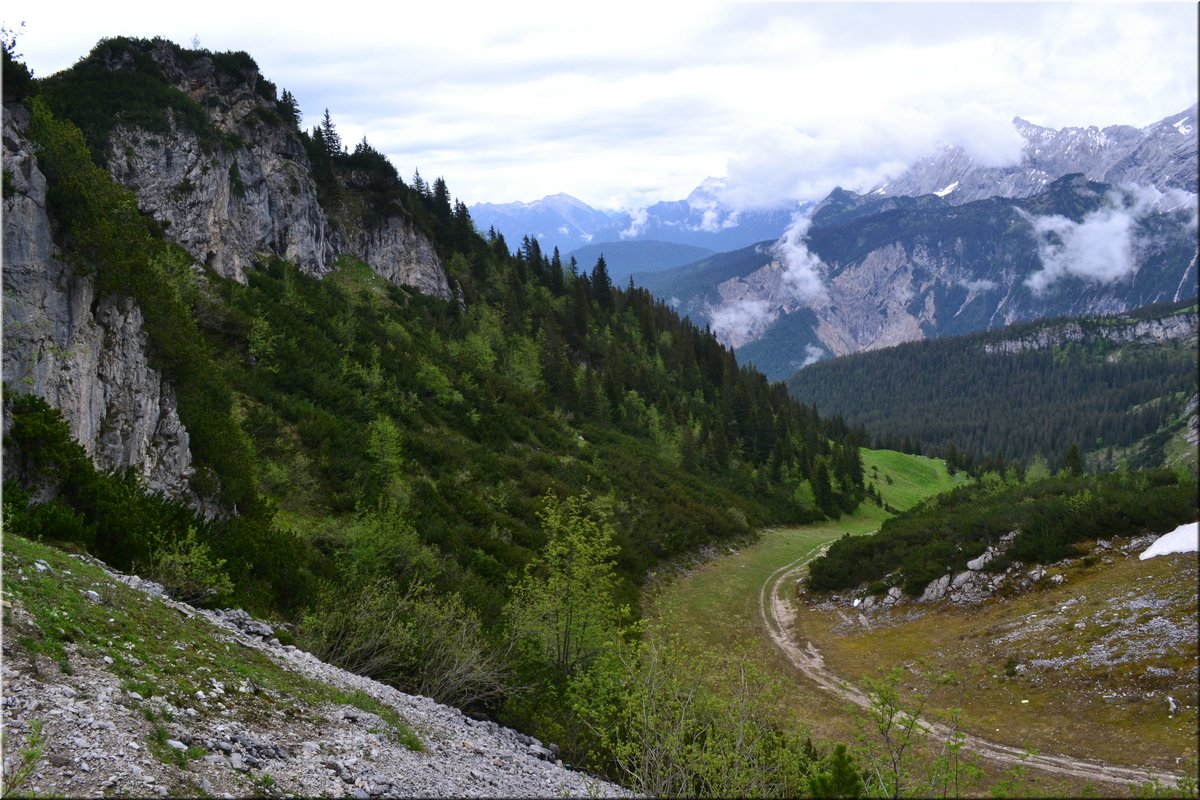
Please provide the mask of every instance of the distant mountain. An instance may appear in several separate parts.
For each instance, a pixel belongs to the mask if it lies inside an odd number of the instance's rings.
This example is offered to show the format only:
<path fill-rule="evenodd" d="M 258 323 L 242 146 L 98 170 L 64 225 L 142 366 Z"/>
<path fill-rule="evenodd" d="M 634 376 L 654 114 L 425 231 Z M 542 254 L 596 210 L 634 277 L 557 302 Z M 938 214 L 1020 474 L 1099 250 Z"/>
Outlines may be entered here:
<path fill-rule="evenodd" d="M 491 227 L 503 235 L 513 250 L 525 235 L 537 238 L 543 251 L 550 252 L 555 246 L 564 254 L 590 244 L 624 241 L 655 241 L 689 245 L 717 252 L 737 249 L 760 240 L 778 238 L 791 222 L 794 215 L 811 208 L 811 204 L 795 203 L 768 210 L 738 211 L 724 204 L 719 198 L 722 181 L 709 177 L 684 200 L 659 202 L 642 209 L 609 213 L 594 209 L 570 195 L 558 194 L 528 203 L 482 203 L 470 207 L 470 214 L 478 230 L 485 234 Z"/>
<path fill-rule="evenodd" d="M 612 241 L 584 246 L 567 254 L 563 260 L 574 257 L 581 269 L 591 269 L 600 256 L 604 257 L 611 278 L 615 283 L 622 284 L 634 273 L 654 272 L 694 262 L 712 254 L 711 250 L 691 245 L 649 240 Z"/>
<path fill-rule="evenodd" d="M 512 249 L 516 249 L 523 237 L 527 235 L 538 239 L 541 246 L 548 254 L 557 246 L 562 254 L 592 241 L 596 231 L 610 229 L 614 224 L 613 216 L 593 208 L 568 194 L 560 193 L 531 202 L 481 203 L 470 207 L 469 211 L 477 229 L 485 235 L 490 227 L 502 234 Z"/>
<path fill-rule="evenodd" d="M 1032 196 L 1061 176 L 1079 172 L 1091 180 L 1115 184 L 1153 185 L 1162 190 L 1173 188 L 1195 193 L 1198 179 L 1197 142 L 1197 105 L 1188 109 L 1140 129 L 1127 125 L 1055 129 L 1039 126 L 1018 117 L 1013 120 L 1014 127 L 1026 142 L 1020 164 L 1002 167 L 987 167 L 979 164 L 960 147 L 947 145 L 932 157 L 912 165 L 906 172 L 868 192 L 869 197 L 936 195 L 955 205 L 995 196 L 1015 198 Z"/>
<path fill-rule="evenodd" d="M 709 324 L 720 339 L 772 378 L 781 379 L 816 358 L 881 348 L 907 341 L 989 329 L 1020 321 L 1053 316 L 1117 313 L 1152 303 L 1197 296 L 1197 231 L 1195 195 L 1119 188 L 1073 175 L 1056 180 L 1039 193 L 1023 199 L 991 198 L 955 206 L 934 194 L 917 197 L 880 197 L 837 190 L 782 244 L 770 242 L 650 276 L 639 276 L 639 282 L 700 324 Z"/>
<path fill-rule="evenodd" d="M 877 447 L 905 448 L 904 441 L 944 454 L 954 451 L 1026 461 L 1039 454 L 1054 464 L 1074 442 L 1081 447 L 1093 467 L 1104 469 L 1121 465 L 1140 468 L 1187 462 L 1194 470 L 1198 439 L 1196 408 L 1197 305 L 1194 298 L 1171 307 L 1155 306 L 1115 316 L 1039 320 L 990 331 L 902 345 L 823 361 L 804 368 L 786 381 L 790 394 L 826 415 L 842 415 L 851 426 L 863 426 Z M 1176 437 L 1181 446 L 1169 447 Z"/>

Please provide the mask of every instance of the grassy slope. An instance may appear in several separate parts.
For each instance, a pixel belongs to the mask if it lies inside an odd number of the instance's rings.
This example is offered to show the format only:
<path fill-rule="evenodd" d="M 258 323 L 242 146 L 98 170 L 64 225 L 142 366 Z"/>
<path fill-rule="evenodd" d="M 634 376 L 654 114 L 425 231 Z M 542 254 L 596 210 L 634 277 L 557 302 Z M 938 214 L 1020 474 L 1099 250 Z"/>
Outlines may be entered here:
<path fill-rule="evenodd" d="M 790 667 L 762 631 L 758 605 L 760 588 L 771 574 L 784 565 L 815 554 L 823 545 L 845 534 L 860 535 L 876 531 L 889 514 L 866 502 L 851 516 L 797 528 L 781 528 L 765 531 L 757 541 L 722 558 L 704 564 L 686 574 L 656 585 L 648 612 L 661 616 L 698 648 L 724 649 L 743 646 L 759 653 L 764 663 L 773 663 L 790 676 Z M 880 490 L 885 500 L 897 508 L 906 508 L 949 487 L 952 481 L 941 461 L 889 451 L 862 450 L 867 479 L 877 470 Z M 840 703 L 788 681 L 795 689 L 783 700 L 795 709 L 799 720 L 823 720 L 811 726 L 817 735 L 847 739 L 854 733 L 841 712 Z"/>
<path fill-rule="evenodd" d="M 1197 560 L 1194 553 L 1144 560 L 1116 553 L 1107 564 L 1102 561 L 1085 568 L 1082 561 L 1049 570 L 1066 576 L 1066 583 L 973 607 L 948 606 L 875 615 L 868 631 L 846 610 L 803 604 L 798 610 L 797 629 L 821 651 L 831 671 L 852 681 L 880 675 L 879 653 L 888 653 L 889 664 L 917 665 L 922 659 L 961 678 L 966 690 L 960 701 L 967 729 L 984 737 L 1044 752 L 1063 753 L 1125 765 L 1179 771 L 1196 755 L 1196 644 L 1162 648 L 1162 619 L 1184 628 L 1195 625 Z M 1170 716 L 1167 695 L 1190 707 Z M 1071 659 L 1068 663 L 1037 665 L 1037 660 Z M 1071 657 L 1090 652 L 1099 664 Z M 1149 668 L 1174 672 L 1156 676 Z"/>
<path fill-rule="evenodd" d="M 884 501 L 893 508 L 901 511 L 909 509 L 926 499 L 968 482 L 963 474 L 950 475 L 943 460 L 911 455 L 890 450 L 874 450 L 860 448 L 866 481 L 876 484 Z"/>

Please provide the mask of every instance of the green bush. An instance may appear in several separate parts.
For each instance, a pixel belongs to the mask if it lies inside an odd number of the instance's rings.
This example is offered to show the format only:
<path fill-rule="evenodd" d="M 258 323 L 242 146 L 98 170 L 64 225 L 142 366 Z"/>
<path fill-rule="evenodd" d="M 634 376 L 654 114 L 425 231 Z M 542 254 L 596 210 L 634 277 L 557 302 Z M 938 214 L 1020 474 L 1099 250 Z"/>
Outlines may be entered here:
<path fill-rule="evenodd" d="M 162 584 L 167 592 L 176 600 L 193 605 L 216 605 L 232 594 L 234 586 L 225 569 L 225 559 L 213 558 L 208 544 L 198 541 L 194 527 L 189 527 L 182 537 L 172 538 L 159 532 L 148 561 L 135 567 L 142 576 Z"/>
<path fill-rule="evenodd" d="M 305 615 L 295 634 L 298 645 L 330 663 L 412 693 L 433 697 L 441 702 L 462 707 L 477 706 L 503 698 L 511 689 L 507 664 L 488 641 L 478 616 L 464 605 L 458 595 L 435 595 L 426 584 L 415 582 L 403 588 L 388 578 L 377 577 L 348 588 L 343 582 L 328 582 L 319 587 L 315 609 Z"/>

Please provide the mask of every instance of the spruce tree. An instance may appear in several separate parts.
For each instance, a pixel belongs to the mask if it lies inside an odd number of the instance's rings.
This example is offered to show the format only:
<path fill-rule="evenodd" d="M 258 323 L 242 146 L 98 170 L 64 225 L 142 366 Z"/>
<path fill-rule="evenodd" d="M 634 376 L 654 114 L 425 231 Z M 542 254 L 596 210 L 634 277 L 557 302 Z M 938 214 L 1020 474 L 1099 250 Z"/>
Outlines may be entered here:
<path fill-rule="evenodd" d="M 323 119 L 320 128 L 321 133 L 326 152 L 331 158 L 335 158 L 343 154 L 343 147 L 340 138 L 332 121 L 330 113 L 327 107 L 324 112 Z"/>

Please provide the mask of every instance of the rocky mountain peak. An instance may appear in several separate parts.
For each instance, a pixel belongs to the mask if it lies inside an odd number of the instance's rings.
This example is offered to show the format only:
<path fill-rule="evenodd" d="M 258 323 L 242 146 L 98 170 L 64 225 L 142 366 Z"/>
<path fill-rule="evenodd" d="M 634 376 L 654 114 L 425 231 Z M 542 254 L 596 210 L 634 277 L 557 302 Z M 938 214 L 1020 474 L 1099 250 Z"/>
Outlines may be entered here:
<path fill-rule="evenodd" d="M 1163 191 L 1173 188 L 1195 193 L 1197 182 L 1197 137 L 1181 132 L 1196 130 L 1196 105 L 1141 129 L 1128 125 L 1053 128 L 1042 126 L 1018 116 L 1011 120 L 1014 128 L 1026 141 L 1020 163 L 1008 166 L 987 168 L 973 160 L 961 146 L 944 146 L 932 158 L 919 161 L 897 177 L 877 186 L 870 194 L 884 196 L 936 194 L 956 205 L 990 197 L 1022 198 L 1032 196 L 1059 177 L 1078 172 L 1095 181 L 1117 184 L 1151 185 Z"/>

